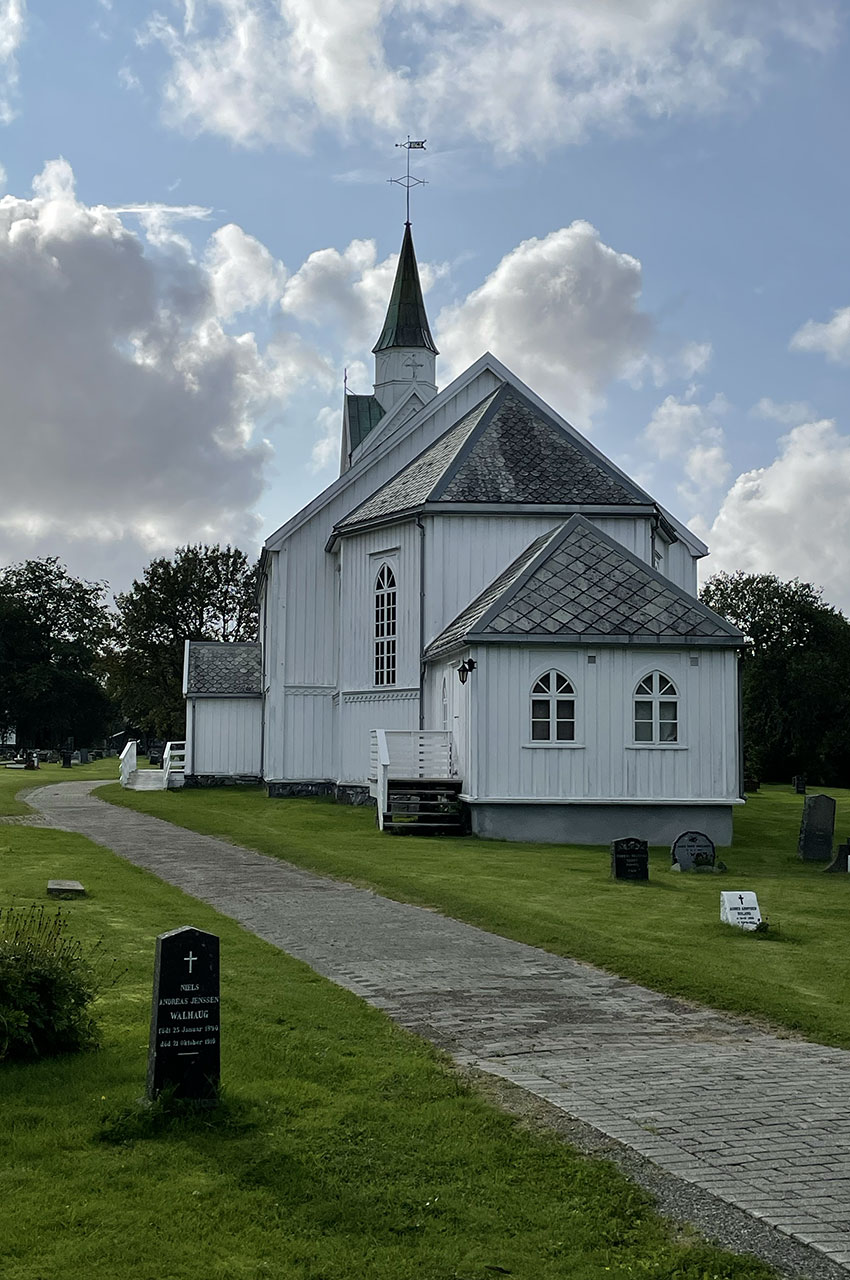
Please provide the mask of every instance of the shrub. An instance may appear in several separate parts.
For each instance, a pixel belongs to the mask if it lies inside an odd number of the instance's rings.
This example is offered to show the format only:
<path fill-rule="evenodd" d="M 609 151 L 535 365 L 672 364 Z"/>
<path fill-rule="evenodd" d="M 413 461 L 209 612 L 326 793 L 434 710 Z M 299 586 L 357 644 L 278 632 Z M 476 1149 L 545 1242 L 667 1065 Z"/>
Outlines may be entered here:
<path fill-rule="evenodd" d="M 101 989 L 115 980 L 114 963 L 104 965 L 99 942 L 85 952 L 81 943 L 68 934 L 68 919 L 61 911 L 47 912 L 43 906 L 35 906 L 0 910 L 0 1060 L 35 1058 L 97 1046 L 97 1028 L 89 1007 Z"/>

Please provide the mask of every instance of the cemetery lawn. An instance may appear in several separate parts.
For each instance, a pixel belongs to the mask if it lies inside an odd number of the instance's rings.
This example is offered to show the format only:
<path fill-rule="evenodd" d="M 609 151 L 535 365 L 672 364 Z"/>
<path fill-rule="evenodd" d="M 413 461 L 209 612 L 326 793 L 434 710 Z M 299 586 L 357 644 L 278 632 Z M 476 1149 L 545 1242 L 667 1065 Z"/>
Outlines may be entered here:
<path fill-rule="evenodd" d="M 8 824 L 0 833 L 0 906 L 43 901 L 47 878 L 80 879 L 90 896 L 61 904 L 77 937 L 100 939 L 126 972 L 97 1002 L 103 1037 L 100 1051 L 25 1064 L 0 1064 L 3 1231 L 0 1240 L 0 1272 L 5 1280 L 261 1280 L 488 1280 L 505 1273 L 519 1280 L 669 1280 L 768 1280 L 773 1273 L 760 1263 L 721 1252 L 658 1220 L 645 1197 L 610 1165 L 578 1155 L 550 1135 L 531 1132 L 481 1099 L 439 1054 L 372 1008 L 210 909 L 78 835 Z M 224 1114 L 147 1129 L 137 1104 L 144 1083 L 155 934 L 189 923 L 221 936 Z M 364 814 L 273 804 L 277 823 L 290 811 L 318 825 L 318 843 L 328 843 L 327 818 L 356 833 Z M 258 798 L 239 796 L 238 804 L 259 809 Z"/>
<path fill-rule="evenodd" d="M 0 763 L 0 815 L 25 815 L 31 813 L 29 806 L 23 801 L 16 798 L 16 793 L 32 788 L 58 782 L 76 781 L 86 779 L 104 779 L 117 780 L 119 773 L 119 762 L 116 756 L 65 769 L 60 764 L 52 765 L 43 764 L 36 770 L 11 769 Z"/>
<path fill-rule="evenodd" d="M 850 1048 L 850 948 L 847 943 L 850 914 L 850 875 L 824 874 L 823 864 L 803 863 L 795 856 L 803 799 L 786 786 L 766 786 L 735 811 L 734 847 L 717 852 L 730 868 L 725 875 L 672 874 L 669 849 L 651 849 L 649 884 L 611 881 L 609 853 L 603 848 L 384 835 L 377 830 L 373 811 L 313 799 L 269 800 L 261 788 L 142 792 L 126 791 L 117 786 L 97 789 L 98 796 L 206 834 L 216 835 L 327 875 L 369 886 L 392 898 L 428 906 L 491 931 L 594 964 L 662 992 L 754 1017 L 821 1043 Z M 753 890 L 770 927 L 766 935 L 747 933 L 719 923 L 719 890 Z M 836 844 L 850 837 L 850 790 L 824 789 L 837 800 Z"/>

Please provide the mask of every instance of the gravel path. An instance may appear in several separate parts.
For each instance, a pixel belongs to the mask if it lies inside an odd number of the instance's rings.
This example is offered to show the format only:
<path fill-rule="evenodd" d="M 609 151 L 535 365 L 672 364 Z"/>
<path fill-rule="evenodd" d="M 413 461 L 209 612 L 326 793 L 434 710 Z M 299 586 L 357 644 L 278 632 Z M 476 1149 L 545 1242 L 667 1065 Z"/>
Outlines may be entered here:
<path fill-rule="evenodd" d="M 56 827 L 81 833 L 208 904 L 389 1014 L 394 1020 L 449 1052 L 460 1065 L 507 1082 L 502 1091 L 512 1109 L 525 1110 L 587 1148 L 601 1148 L 657 1194 L 662 1207 L 731 1248 L 752 1250 L 789 1273 L 822 1280 L 848 1276 L 850 1260 L 850 1052 L 770 1035 L 739 1019 L 669 998 L 583 964 L 481 931 L 469 925 L 298 869 L 290 864 L 101 801 L 89 794 L 99 782 L 70 782 L 30 791 L 26 800 Z"/>

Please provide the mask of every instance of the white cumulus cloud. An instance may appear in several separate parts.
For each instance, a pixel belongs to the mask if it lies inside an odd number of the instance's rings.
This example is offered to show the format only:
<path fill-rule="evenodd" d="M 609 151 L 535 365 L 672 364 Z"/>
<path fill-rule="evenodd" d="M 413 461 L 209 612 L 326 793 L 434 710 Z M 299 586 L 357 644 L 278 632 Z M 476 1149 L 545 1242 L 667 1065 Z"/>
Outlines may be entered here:
<path fill-rule="evenodd" d="M 772 572 L 784 579 L 797 577 L 823 587 L 828 601 L 850 613 L 850 562 L 846 553 L 850 543 L 850 436 L 840 433 L 834 420 L 824 419 L 798 425 L 780 440 L 780 452 L 769 466 L 740 474 L 726 495 L 707 537 L 712 552 L 703 575 L 722 569 L 729 571 Z"/>
<path fill-rule="evenodd" d="M 17 53 L 23 41 L 25 33 L 26 7 L 25 0 L 0 0 L 0 123 L 8 123 L 14 116 L 14 104 L 18 83 Z"/>
<path fill-rule="evenodd" d="M 823 354 L 832 362 L 842 364 L 850 364 L 850 306 L 835 311 L 830 321 L 821 323 L 810 319 L 791 337 L 790 346 L 791 351 L 815 352 Z"/>
<path fill-rule="evenodd" d="M 170 58 L 164 109 L 173 123 L 194 131 L 213 131 L 242 144 L 270 143 L 305 149 L 317 129 L 395 131 L 411 120 L 448 138 L 481 138 L 504 154 L 544 150 L 554 143 L 579 141 L 597 127 L 622 133 L 636 123 L 680 113 L 713 111 L 757 93 L 773 50 L 782 42 L 822 51 L 834 40 L 839 18 L 834 0 L 597 0 L 545 0 L 323 0 L 182 0 L 182 23 L 159 13 L 146 27 L 145 39 L 162 44 Z"/>
<path fill-rule="evenodd" d="M 437 322 L 437 344 L 443 354 L 441 381 L 455 375 L 488 349 L 570 419 L 585 424 L 598 404 L 605 387 L 612 379 L 623 376 L 644 354 L 652 332 L 652 321 L 639 307 L 642 265 L 634 258 L 603 243 L 596 229 L 587 222 L 577 221 L 540 239 L 528 239 L 505 256 L 484 283 L 459 304 L 442 310 Z"/>
<path fill-rule="evenodd" d="M 669 395 L 656 409 L 643 434 L 644 439 L 659 459 L 666 461 L 678 460 L 684 477 L 679 489 L 682 499 L 693 504 L 699 502 L 710 491 L 724 484 L 728 479 L 731 469 L 726 456 L 725 434 L 719 420 L 729 407 L 723 396 L 717 396 L 707 405 L 701 405 Z"/>
<path fill-rule="evenodd" d="M 327 367 L 295 334 L 275 333 L 262 345 L 250 330 L 231 332 L 222 321 L 246 303 L 272 302 L 281 269 L 252 238 L 234 228 L 222 228 L 211 240 L 201 263 L 172 239 L 163 249 L 156 234 L 145 237 L 124 225 L 120 213 L 102 206 L 86 206 L 76 198 L 72 168 L 60 159 L 49 163 L 33 183 L 33 198 L 0 198 L 0 422 L 5 460 L 0 479 L 0 560 L 54 552 L 59 546 L 79 572 L 104 574 L 118 582 L 148 557 L 190 540 L 230 540 L 249 546 L 259 533 L 254 508 L 263 488 L 269 447 L 253 438 L 256 419 L 307 380 L 327 383 Z"/>

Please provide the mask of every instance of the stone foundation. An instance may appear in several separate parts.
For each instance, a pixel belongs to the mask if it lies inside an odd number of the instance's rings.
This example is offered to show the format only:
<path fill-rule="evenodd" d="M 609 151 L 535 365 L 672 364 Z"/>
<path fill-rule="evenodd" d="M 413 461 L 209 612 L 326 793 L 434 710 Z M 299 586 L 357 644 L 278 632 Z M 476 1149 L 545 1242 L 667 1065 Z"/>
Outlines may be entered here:
<path fill-rule="evenodd" d="M 375 801 L 370 795 L 368 786 L 357 784 L 339 784 L 329 780 L 285 780 L 268 782 L 268 798 L 333 797 L 338 803 L 356 806 L 374 805 Z"/>
<path fill-rule="evenodd" d="M 565 844 L 607 845 L 614 839 L 631 836 L 648 841 L 652 845 L 670 845 L 683 831 L 694 830 L 707 834 L 717 846 L 728 847 L 732 842 L 732 806 L 627 804 L 597 805 L 565 804 L 543 804 L 537 805 L 470 803 L 472 833 L 481 837 L 511 841 Z"/>
<path fill-rule="evenodd" d="M 256 786 L 261 784 L 262 780 L 259 775 L 226 775 L 186 774 L 183 781 L 183 787 L 189 789 L 212 788 L 230 786 Z"/>

